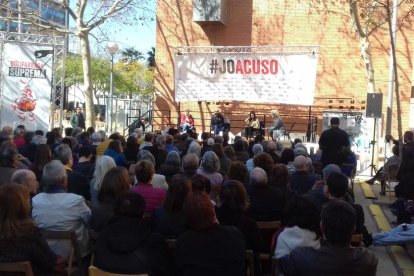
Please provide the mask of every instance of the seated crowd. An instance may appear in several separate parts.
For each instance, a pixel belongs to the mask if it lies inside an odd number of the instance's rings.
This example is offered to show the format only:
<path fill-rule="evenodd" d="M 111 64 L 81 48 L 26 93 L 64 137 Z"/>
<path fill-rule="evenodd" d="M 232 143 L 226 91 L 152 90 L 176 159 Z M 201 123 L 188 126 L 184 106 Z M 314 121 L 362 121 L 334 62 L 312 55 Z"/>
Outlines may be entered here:
<path fill-rule="evenodd" d="M 139 128 L 126 139 L 116 132 L 107 137 L 103 131 L 96 132 L 91 128 L 84 132 L 79 129 L 66 129 L 64 139 L 60 129 L 54 129 L 43 136 L 43 132 L 30 132 L 19 126 L 17 131 L 5 126 L 0 133 L 0 249 L 0 262 L 30 261 L 35 275 L 49 275 L 60 270 L 70 254 L 69 243 L 57 240 L 45 240 L 42 230 L 75 231 L 83 260 L 89 264 L 93 255 L 93 265 L 108 272 L 128 274 L 169 275 L 246 275 L 246 250 L 252 250 L 254 255 L 254 273 L 259 276 L 266 268 L 261 266 L 258 257 L 260 253 L 270 254 L 279 260 L 280 271 L 285 275 L 376 275 L 377 258 L 365 248 L 350 247 L 352 234 L 361 234 L 371 238 L 365 227 L 362 207 L 354 202 L 347 178 L 334 163 L 317 172 L 317 160 L 312 159 L 301 142 L 284 149 L 279 142 L 267 141 L 259 134 L 252 142 L 237 137 L 232 145 L 227 135 L 211 137 L 203 132 L 201 143 L 185 133 L 181 134 L 173 130 L 162 133 L 144 133 Z M 257 222 L 280 221 L 282 226 L 273 236 L 273 242 L 263 236 Z M 176 244 L 172 255 L 166 243 L 166 239 L 174 239 Z"/>

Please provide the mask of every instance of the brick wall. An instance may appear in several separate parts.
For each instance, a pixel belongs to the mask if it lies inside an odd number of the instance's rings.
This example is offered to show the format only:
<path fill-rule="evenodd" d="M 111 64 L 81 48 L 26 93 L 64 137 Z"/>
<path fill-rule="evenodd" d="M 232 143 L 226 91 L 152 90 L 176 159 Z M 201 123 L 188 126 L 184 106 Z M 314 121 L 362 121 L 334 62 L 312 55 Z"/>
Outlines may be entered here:
<path fill-rule="evenodd" d="M 174 47 L 183 46 L 212 46 L 320 45 L 320 51 L 314 103 L 311 115 L 320 117 L 323 110 L 342 108 L 346 110 L 353 107 L 355 111 L 365 110 L 367 88 L 364 66 L 360 54 L 359 41 L 353 31 L 348 13 L 348 4 L 335 3 L 327 14 L 322 8 L 311 7 L 303 0 L 228 0 L 228 18 L 227 25 L 200 25 L 192 21 L 192 0 L 157 0 L 156 89 L 160 94 L 155 103 L 155 128 L 162 128 L 169 124 L 176 125 L 179 111 L 190 108 L 200 129 L 208 129 L 212 112 L 219 108 L 235 122 L 243 120 L 251 109 L 270 120 L 269 110 L 277 108 L 287 122 L 301 120 L 308 115 L 309 108 L 286 105 L 251 104 L 240 102 L 219 103 L 215 102 L 198 102 L 177 104 L 174 100 Z M 413 28 L 411 28 L 412 16 L 405 25 L 399 30 L 397 38 L 397 58 L 399 70 L 398 76 L 401 84 L 402 118 L 403 129 L 408 128 L 409 97 L 411 89 Z M 389 50 L 389 37 L 388 32 L 380 29 L 371 36 L 371 44 L 377 89 L 384 94 L 383 103 L 383 112 L 385 117 L 387 99 Z M 396 137 L 396 104 L 394 99 L 393 132 Z M 171 118 L 167 116 L 167 110 L 171 110 Z M 401 7 L 399 15 L 402 16 L 404 7 Z M 234 125 L 241 129 L 243 124 Z"/>

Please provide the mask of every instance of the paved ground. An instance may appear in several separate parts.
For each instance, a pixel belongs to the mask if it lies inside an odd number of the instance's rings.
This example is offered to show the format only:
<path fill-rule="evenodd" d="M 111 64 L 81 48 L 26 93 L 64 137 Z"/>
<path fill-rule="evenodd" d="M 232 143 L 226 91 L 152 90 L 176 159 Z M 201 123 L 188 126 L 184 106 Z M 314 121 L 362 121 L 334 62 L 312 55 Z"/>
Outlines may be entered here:
<path fill-rule="evenodd" d="M 356 179 L 354 187 L 356 202 L 362 205 L 365 213 L 365 223 L 369 232 L 385 231 L 391 228 L 390 223 L 396 218 L 390 211 L 388 205 L 395 200 L 394 196 L 390 199 L 389 195 L 383 196 L 379 196 L 380 184 L 370 185 L 367 184 L 363 181 L 371 177 L 368 175 L 359 175 Z M 379 260 L 377 275 L 382 276 L 405 275 L 414 275 L 414 264 L 413 260 L 405 249 L 399 246 L 383 247 L 370 246 L 369 249 L 374 252 Z M 364 173 L 369 173 L 369 171 Z"/>

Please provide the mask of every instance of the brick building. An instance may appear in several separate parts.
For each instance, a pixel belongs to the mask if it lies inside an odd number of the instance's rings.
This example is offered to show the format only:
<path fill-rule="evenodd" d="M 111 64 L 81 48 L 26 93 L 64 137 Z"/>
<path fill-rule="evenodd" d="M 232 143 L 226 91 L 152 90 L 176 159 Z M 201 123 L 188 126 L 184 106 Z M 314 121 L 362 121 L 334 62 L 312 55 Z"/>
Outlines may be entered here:
<path fill-rule="evenodd" d="M 347 1 L 330 1 L 329 13 L 324 8 L 309 5 L 311 1 L 299 0 L 288 1 L 284 0 L 273 1 L 269 0 L 227 0 L 226 6 L 227 12 L 226 23 L 200 23 L 193 20 L 193 0 L 170 1 L 166 0 L 157 0 L 156 76 L 155 85 L 158 92 L 154 105 L 155 128 L 161 128 L 167 125 L 176 125 L 179 112 L 189 108 L 194 116 L 198 130 L 209 130 L 211 114 L 219 107 L 232 121 L 232 129 L 242 129 L 244 120 L 250 110 L 254 110 L 269 122 L 271 109 L 277 108 L 288 125 L 296 121 L 295 131 L 305 131 L 308 113 L 320 118 L 324 110 L 345 110 L 366 112 L 367 84 L 365 73 L 365 68 L 360 55 L 360 44 L 352 26 Z M 177 53 L 174 47 L 185 46 L 265 46 L 267 45 L 319 45 L 320 47 L 314 102 L 313 107 L 273 104 L 251 104 L 244 102 L 194 102 L 177 104 L 174 99 L 174 58 Z M 414 30 L 410 27 L 414 17 L 410 16 L 398 30 L 397 39 L 397 59 L 399 70 L 400 91 L 402 106 L 402 120 L 403 130 L 408 128 L 410 94 L 413 67 L 412 62 L 412 45 Z M 383 94 L 383 117 L 386 113 L 389 68 L 389 35 L 387 30 L 379 28 L 370 37 L 377 91 Z M 393 124 L 392 129 L 395 136 L 397 127 L 396 114 L 396 104 L 394 99 Z M 410 7 L 401 6 L 398 19 L 406 15 L 403 10 Z M 319 122 L 318 133 L 322 129 Z M 383 120 L 383 129 L 385 129 L 385 120 Z"/>

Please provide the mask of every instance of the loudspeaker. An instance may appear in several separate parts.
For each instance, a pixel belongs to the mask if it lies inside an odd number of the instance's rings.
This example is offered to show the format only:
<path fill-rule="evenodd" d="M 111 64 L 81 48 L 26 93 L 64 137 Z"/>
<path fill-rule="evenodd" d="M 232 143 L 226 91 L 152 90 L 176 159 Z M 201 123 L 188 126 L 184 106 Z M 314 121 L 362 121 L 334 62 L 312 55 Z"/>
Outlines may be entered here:
<path fill-rule="evenodd" d="M 383 94 L 381 93 L 368 93 L 367 96 L 366 116 L 368 118 L 381 118 L 382 116 L 382 102 Z"/>

